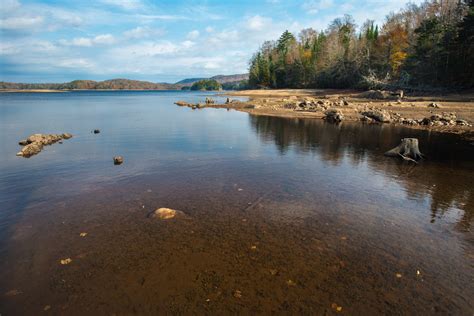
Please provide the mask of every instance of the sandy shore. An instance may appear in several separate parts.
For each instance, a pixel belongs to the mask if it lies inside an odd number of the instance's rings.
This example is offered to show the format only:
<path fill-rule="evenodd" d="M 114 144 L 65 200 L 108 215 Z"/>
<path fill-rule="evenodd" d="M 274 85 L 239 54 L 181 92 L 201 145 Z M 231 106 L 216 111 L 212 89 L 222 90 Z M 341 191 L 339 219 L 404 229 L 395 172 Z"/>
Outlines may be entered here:
<path fill-rule="evenodd" d="M 336 109 L 344 115 L 344 120 L 355 121 L 361 121 L 361 112 L 368 110 L 383 110 L 388 112 L 392 115 L 398 115 L 404 118 L 419 120 L 436 114 L 443 115 L 447 113 L 454 113 L 458 119 L 465 120 L 472 125 L 474 121 L 474 94 L 452 94 L 441 96 L 404 96 L 401 100 L 389 99 L 380 100 L 363 98 L 360 91 L 350 90 L 338 90 L 328 89 L 322 90 L 300 89 L 287 89 L 283 90 L 248 90 L 226 93 L 229 97 L 236 96 L 246 96 L 250 98 L 248 102 L 231 104 L 231 108 L 257 115 L 262 115 L 297 118 L 324 118 L 325 109 L 311 110 L 286 108 L 285 105 L 290 103 L 297 104 L 304 101 L 323 101 L 328 104 L 335 104 L 345 100 L 347 105 L 330 105 L 327 109 Z M 461 134 L 470 139 L 474 139 L 474 128 L 470 126 L 451 125 L 443 126 L 416 125 L 405 125 L 410 128 L 436 130 L 435 131 Z M 440 108 L 429 107 L 430 103 L 436 103 Z"/>

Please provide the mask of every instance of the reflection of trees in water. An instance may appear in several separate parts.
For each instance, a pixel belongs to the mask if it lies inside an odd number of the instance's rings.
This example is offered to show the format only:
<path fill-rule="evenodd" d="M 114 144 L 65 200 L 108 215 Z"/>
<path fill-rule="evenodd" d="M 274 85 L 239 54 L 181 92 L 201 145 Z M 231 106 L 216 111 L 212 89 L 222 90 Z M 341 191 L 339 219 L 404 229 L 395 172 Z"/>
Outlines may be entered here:
<path fill-rule="evenodd" d="M 310 152 L 316 154 L 324 161 L 337 165 L 345 157 L 355 166 L 367 161 L 368 166 L 389 175 L 405 187 L 409 199 L 415 199 L 427 196 L 431 196 L 431 221 L 433 222 L 452 207 L 456 207 L 464 211 L 458 225 L 459 229 L 469 229 L 474 216 L 474 179 L 473 162 L 469 159 L 474 156 L 474 147 L 459 143 L 459 139 L 454 135 L 448 135 L 419 130 L 415 130 L 391 125 L 366 125 L 358 123 L 328 124 L 321 120 L 315 119 L 288 119 L 264 116 L 255 116 L 249 115 L 251 126 L 262 139 L 274 142 L 281 154 L 285 154 L 290 148 L 298 152 Z M 430 158 L 419 166 L 415 166 L 382 156 L 385 151 L 397 145 L 403 137 L 419 137 L 421 151 Z"/>

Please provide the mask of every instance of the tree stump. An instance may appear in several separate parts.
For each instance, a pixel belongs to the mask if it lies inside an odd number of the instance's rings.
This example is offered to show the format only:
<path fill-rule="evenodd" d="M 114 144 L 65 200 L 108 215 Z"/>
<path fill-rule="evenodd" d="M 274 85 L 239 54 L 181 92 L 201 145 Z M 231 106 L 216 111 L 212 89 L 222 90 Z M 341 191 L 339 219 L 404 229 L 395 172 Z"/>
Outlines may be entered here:
<path fill-rule="evenodd" d="M 401 143 L 396 147 L 390 150 L 385 153 L 386 156 L 395 157 L 397 156 L 409 161 L 417 162 L 419 160 L 423 158 L 423 154 L 420 151 L 418 145 L 418 138 L 405 138 L 401 139 Z"/>

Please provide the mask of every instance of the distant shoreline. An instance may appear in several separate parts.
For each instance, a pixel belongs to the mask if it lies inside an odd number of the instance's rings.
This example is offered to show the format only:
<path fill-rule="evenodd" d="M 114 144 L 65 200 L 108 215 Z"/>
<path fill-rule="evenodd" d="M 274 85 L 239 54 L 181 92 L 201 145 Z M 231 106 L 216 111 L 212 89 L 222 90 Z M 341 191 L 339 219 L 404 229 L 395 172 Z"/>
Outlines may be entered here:
<path fill-rule="evenodd" d="M 23 93 L 21 92 L 28 93 L 60 93 L 78 91 L 182 91 L 184 90 L 176 89 L 66 89 L 62 90 L 56 89 L 58 90 L 50 89 L 0 89 L 0 93 Z"/>

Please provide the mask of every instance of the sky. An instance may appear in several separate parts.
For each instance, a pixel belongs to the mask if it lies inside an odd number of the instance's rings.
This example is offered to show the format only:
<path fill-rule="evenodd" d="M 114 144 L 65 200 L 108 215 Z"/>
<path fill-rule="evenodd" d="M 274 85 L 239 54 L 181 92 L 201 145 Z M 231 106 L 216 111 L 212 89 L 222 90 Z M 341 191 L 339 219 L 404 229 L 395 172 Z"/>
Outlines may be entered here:
<path fill-rule="evenodd" d="M 331 21 L 346 14 L 351 14 L 359 26 L 367 19 L 375 20 L 377 24 L 382 24 L 387 13 L 403 8 L 408 1 L 402 0 L 304 0 L 300 1 L 282 0 L 215 0 L 202 1 L 102 0 L 60 1 L 38 0 L 0 0 L 0 81 L 19 82 L 65 82 L 77 79 L 103 80 L 115 78 L 125 78 L 158 82 L 175 82 L 184 78 L 205 77 L 222 74 L 228 75 L 248 72 L 248 62 L 252 55 L 265 40 L 276 40 L 286 28 L 297 35 L 301 29 L 311 27 L 317 30 L 324 30 Z"/>

